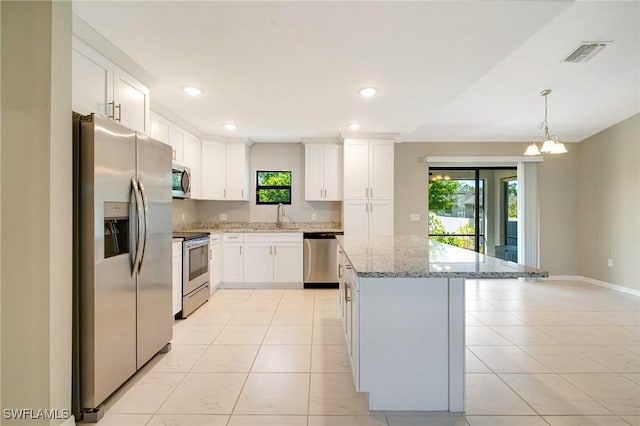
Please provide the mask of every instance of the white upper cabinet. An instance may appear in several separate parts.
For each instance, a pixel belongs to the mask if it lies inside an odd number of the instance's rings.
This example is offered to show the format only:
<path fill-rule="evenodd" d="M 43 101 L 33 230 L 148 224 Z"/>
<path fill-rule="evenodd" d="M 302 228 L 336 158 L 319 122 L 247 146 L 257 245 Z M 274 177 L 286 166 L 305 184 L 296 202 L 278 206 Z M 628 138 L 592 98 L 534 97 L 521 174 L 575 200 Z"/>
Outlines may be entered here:
<path fill-rule="evenodd" d="M 249 168 L 248 166 L 249 154 L 247 145 L 243 143 L 228 143 L 226 146 L 226 187 L 225 200 L 249 200 L 249 194 L 248 183 L 249 181 Z"/>
<path fill-rule="evenodd" d="M 150 113 L 149 88 L 118 67 L 81 40 L 74 37 L 72 43 L 72 107 L 74 111 L 84 114 L 96 113 L 113 119 L 134 130 L 150 133 Z"/>
<path fill-rule="evenodd" d="M 169 139 L 169 143 L 172 147 L 174 155 L 174 161 L 180 164 L 184 163 L 185 141 L 185 136 L 186 132 L 182 129 L 176 126 L 172 126 L 170 133 Z"/>
<path fill-rule="evenodd" d="M 305 200 L 310 201 L 337 201 L 342 200 L 342 146 L 335 144 L 305 144 Z"/>
<path fill-rule="evenodd" d="M 187 132 L 183 129 L 174 123 L 151 110 L 150 119 L 151 136 L 156 139 L 171 146 L 172 148 L 172 160 L 180 164 L 184 164 L 185 135 Z"/>
<path fill-rule="evenodd" d="M 382 140 L 346 139 L 344 143 L 344 199 L 360 199 L 364 198 L 375 199 L 386 199 L 393 198 L 394 186 L 394 142 L 390 140 Z"/>
<path fill-rule="evenodd" d="M 394 197 L 394 142 L 387 140 L 371 140 L 369 143 L 369 198 L 373 200 L 389 199 Z"/>
<path fill-rule="evenodd" d="M 184 145 L 184 165 L 191 169 L 191 199 L 201 199 L 201 184 L 202 180 L 201 169 L 201 140 L 192 135 L 185 132 Z"/>
<path fill-rule="evenodd" d="M 368 197 L 369 179 L 369 140 L 364 140 L 346 139 L 344 142 L 344 199 L 363 199 Z"/>
<path fill-rule="evenodd" d="M 218 142 L 203 140 L 202 143 L 202 198 L 208 200 L 224 200 L 226 176 L 226 144 L 222 142 Z"/>
<path fill-rule="evenodd" d="M 150 93 L 148 88 L 123 70 L 116 67 L 115 74 L 114 97 L 114 119 L 120 122 L 127 127 L 136 130 L 146 132 L 150 131 Z"/>
<path fill-rule="evenodd" d="M 155 139 L 166 144 L 169 144 L 171 127 L 171 122 L 167 120 L 163 117 L 152 111 L 151 111 L 150 115 L 151 123 L 151 136 Z M 173 159 L 175 162 L 175 149 L 173 152 Z"/>
<path fill-rule="evenodd" d="M 202 145 L 202 198 L 210 200 L 249 200 L 249 172 L 248 161 L 249 157 L 248 146 L 243 143 L 228 143 L 203 140 Z"/>
<path fill-rule="evenodd" d="M 83 114 L 97 113 L 103 116 L 112 116 L 111 105 L 109 104 L 113 99 L 114 69 L 114 64 L 109 61 L 83 42 L 74 37 L 72 55 L 72 109 L 76 112 Z"/>

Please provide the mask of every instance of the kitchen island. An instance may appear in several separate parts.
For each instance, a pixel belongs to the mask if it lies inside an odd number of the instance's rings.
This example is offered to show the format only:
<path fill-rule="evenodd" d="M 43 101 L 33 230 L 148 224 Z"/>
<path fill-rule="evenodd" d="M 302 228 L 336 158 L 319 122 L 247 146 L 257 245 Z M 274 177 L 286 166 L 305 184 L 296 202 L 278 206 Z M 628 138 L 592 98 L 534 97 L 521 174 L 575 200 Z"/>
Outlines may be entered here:
<path fill-rule="evenodd" d="M 539 278 L 549 276 L 547 272 L 440 243 L 420 236 L 404 236 L 368 238 L 339 236 L 340 304 L 356 389 L 361 392 L 368 392 L 369 410 L 416 410 L 464 412 L 465 355 L 465 279 Z"/>

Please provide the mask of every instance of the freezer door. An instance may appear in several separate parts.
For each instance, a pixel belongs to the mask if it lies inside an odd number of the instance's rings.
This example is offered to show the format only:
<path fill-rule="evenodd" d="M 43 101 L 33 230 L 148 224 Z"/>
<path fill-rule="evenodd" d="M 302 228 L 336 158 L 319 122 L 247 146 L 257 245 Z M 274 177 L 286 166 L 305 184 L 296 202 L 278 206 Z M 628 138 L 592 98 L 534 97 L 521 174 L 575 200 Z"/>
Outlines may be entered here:
<path fill-rule="evenodd" d="M 172 340 L 173 317 L 172 312 L 172 153 L 171 147 L 138 132 L 137 139 L 137 178 L 142 195 L 145 214 L 143 229 L 144 241 L 138 274 L 137 293 L 137 368 L 141 367 L 168 343 Z"/>
<path fill-rule="evenodd" d="M 132 179 L 135 175 L 135 133 L 113 121 L 94 115 L 92 121 L 86 120 L 80 122 L 79 155 L 80 162 L 79 179 L 80 192 L 79 209 L 79 260 L 80 278 L 78 284 L 78 293 L 81 401 L 82 408 L 95 408 L 100 404 L 136 371 L 136 283 L 135 272 L 132 268 L 132 256 L 136 239 L 135 215 L 129 218 L 127 212 L 135 206 L 131 194 Z"/>

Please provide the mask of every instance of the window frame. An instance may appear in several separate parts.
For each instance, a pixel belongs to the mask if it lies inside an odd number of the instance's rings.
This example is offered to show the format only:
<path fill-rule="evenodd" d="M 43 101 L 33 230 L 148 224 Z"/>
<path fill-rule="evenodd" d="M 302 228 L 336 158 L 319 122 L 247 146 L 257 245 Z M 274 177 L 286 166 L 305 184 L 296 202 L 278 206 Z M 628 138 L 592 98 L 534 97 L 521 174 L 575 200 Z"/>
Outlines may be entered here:
<path fill-rule="evenodd" d="M 256 170 L 256 205 L 276 205 L 280 204 L 287 205 L 291 205 L 292 201 L 292 185 L 259 185 L 259 173 L 288 173 L 292 182 L 293 175 L 291 170 Z M 289 193 L 289 202 L 276 201 L 272 201 L 268 202 L 260 201 L 260 190 L 287 190 Z"/>

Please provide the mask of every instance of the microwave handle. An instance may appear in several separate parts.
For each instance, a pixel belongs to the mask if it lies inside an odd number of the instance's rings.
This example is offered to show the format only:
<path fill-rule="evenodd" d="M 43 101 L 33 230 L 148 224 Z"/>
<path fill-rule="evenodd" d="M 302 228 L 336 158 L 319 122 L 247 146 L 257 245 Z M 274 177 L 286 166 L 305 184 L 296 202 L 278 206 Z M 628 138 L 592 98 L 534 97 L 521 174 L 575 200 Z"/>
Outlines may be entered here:
<path fill-rule="evenodd" d="M 182 171 L 181 179 L 181 183 L 182 191 L 185 193 L 189 193 L 191 189 L 191 183 L 189 173 L 185 170 Z"/>

